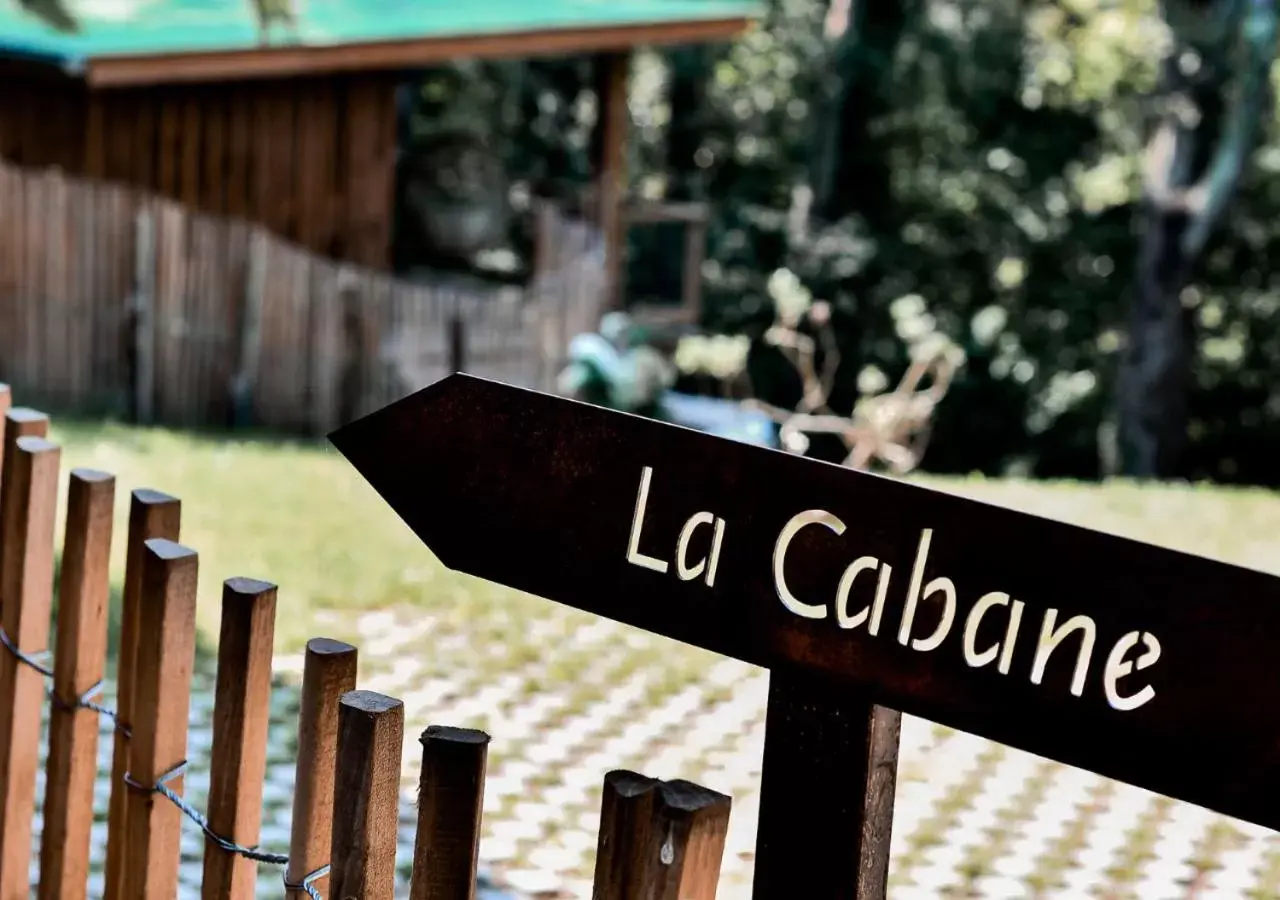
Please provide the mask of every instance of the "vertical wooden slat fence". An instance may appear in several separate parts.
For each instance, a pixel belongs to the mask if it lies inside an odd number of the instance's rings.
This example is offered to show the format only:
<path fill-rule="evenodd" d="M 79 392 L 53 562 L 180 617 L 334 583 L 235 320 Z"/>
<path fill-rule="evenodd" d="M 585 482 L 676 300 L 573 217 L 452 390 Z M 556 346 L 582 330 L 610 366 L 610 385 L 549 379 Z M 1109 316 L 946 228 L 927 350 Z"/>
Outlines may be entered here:
<path fill-rule="evenodd" d="M 217 673 L 215 707 L 219 712 L 214 722 L 207 818 L 212 831 L 243 847 L 258 845 L 266 761 L 267 729 L 270 708 L 271 666 L 277 591 L 274 585 L 247 578 L 233 578 L 223 585 L 219 657 L 227 663 Z M 203 874 L 203 898 L 252 897 L 257 864 L 207 837 Z"/>
<path fill-rule="evenodd" d="M 60 448 L 43 437 L 27 436 L 13 441 L 5 484 L 0 487 L 3 498 L 0 514 L 0 616 L 6 652 L 0 654 L 0 779 L 0 893 L 7 897 L 21 897 L 27 889 L 38 764 L 41 712 L 45 697 L 43 673 L 24 663 L 15 649 L 31 656 L 47 651 L 52 601 L 54 526 L 60 456 Z"/>
<path fill-rule="evenodd" d="M 179 896 L 180 829 L 205 827 L 202 897 L 247 900 L 255 896 L 259 861 L 282 867 L 283 890 L 289 897 L 391 899 L 395 893 L 404 707 L 399 699 L 357 688 L 355 646 L 316 637 L 306 647 L 298 730 L 298 759 L 290 847 L 257 849 L 264 776 L 276 586 L 247 577 L 224 582 L 213 720 L 213 747 L 208 813 L 192 809 L 182 797 L 196 637 L 197 552 L 179 543 L 181 502 L 159 491 L 138 488 L 130 494 L 123 615 L 117 657 L 118 709 L 98 705 L 107 654 L 107 606 L 115 479 L 107 473 L 79 469 L 70 472 L 52 667 L 40 661 L 49 634 L 60 449 L 46 438 L 47 416 L 9 405 L 9 389 L 0 384 L 0 446 L 5 450 L 0 496 L 0 879 L 5 896 L 29 896 L 41 711 L 47 681 L 52 689 L 37 890 L 39 898 L 86 898 L 99 716 L 115 718 L 105 896 L 167 900 Z M 729 818 L 730 798 L 685 781 L 662 782 L 620 770 L 605 776 L 594 896 L 606 900 L 714 900 Z M 472 900 L 475 891 L 489 735 L 466 728 L 431 726 L 421 733 L 422 755 L 418 816 L 409 888 L 412 900 Z"/>
<path fill-rule="evenodd" d="M 537 217 L 541 232 L 538 273 L 529 288 L 416 282 L 323 259 L 258 227 L 191 211 L 177 202 L 105 183 L 68 178 L 57 170 L 27 170 L 0 163 L 0 376 L 19 388 L 30 403 L 91 412 L 113 412 L 141 422 L 184 426 L 242 424 L 320 435 L 449 374 L 449 322 L 461 320 L 467 344 L 468 372 L 534 388 L 552 384 L 572 335 L 596 327 L 604 296 L 603 245 L 597 230 L 546 205 Z"/>
<path fill-rule="evenodd" d="M 91 699 L 106 673 L 110 549 L 113 533 L 115 478 L 105 473 L 77 468 L 70 474 L 59 590 L 60 605 L 52 696 L 57 699 L 51 704 L 40 866 L 43 874 L 39 888 L 40 900 L 80 900 L 85 897 L 88 876 L 91 820 L 72 802 L 92 793 L 96 778 L 99 725 L 95 711 L 63 702 L 75 698 Z"/>

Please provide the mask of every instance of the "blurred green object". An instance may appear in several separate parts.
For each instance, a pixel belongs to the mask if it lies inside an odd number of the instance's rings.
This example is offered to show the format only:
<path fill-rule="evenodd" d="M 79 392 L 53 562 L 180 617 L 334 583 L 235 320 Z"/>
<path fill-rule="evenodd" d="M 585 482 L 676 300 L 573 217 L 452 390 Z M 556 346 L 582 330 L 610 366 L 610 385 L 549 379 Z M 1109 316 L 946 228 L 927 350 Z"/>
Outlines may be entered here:
<path fill-rule="evenodd" d="M 676 373 L 674 365 L 655 349 L 644 342 L 633 321 L 626 313 L 612 312 L 602 317 L 598 333 L 577 334 L 569 343 L 569 363 L 559 376 L 558 390 L 564 395 L 622 411 L 651 415 L 655 412 L 660 395 L 674 384 Z"/>
<path fill-rule="evenodd" d="M 648 343 L 644 332 L 626 313 L 614 312 L 603 316 L 597 333 L 579 334 L 570 341 L 568 364 L 560 375 L 556 386 L 561 394 L 596 405 L 649 417 L 748 443 L 774 447 L 778 446 L 776 426 L 766 415 L 743 408 L 739 403 L 725 399 L 684 394 L 670 390 L 676 379 L 676 365 Z"/>

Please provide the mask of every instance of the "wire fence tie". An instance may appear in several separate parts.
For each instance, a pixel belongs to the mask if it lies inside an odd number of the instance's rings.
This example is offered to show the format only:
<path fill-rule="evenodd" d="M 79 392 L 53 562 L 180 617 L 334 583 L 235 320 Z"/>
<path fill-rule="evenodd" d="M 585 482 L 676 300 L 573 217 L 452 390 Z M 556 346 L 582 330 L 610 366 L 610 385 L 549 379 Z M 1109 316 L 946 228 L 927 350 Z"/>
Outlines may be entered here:
<path fill-rule="evenodd" d="M 168 782 L 184 774 L 189 763 L 185 760 L 161 775 L 153 785 L 141 784 L 127 771 L 122 779 L 128 788 L 145 793 L 157 793 L 167 798 L 189 819 L 197 824 L 208 839 L 221 849 L 259 863 L 287 867 L 289 860 L 287 855 L 264 852 L 256 847 L 245 847 L 219 835 L 212 830 L 205 815 L 186 802 L 183 798 L 167 786 Z M 121 721 L 118 712 L 92 701 L 104 690 L 104 682 L 100 680 L 69 703 L 50 685 L 47 691 L 53 705 L 65 711 L 86 709 L 107 717 L 113 722 L 114 730 L 128 738 L 132 737 L 130 727 Z M 47 662 L 53 656 L 49 650 L 28 654 L 16 646 L 0 625 L 0 644 L 20 662 L 50 680 L 54 679 L 54 672 Z M 303 891 L 312 900 L 325 900 L 313 884 L 330 872 L 330 865 L 326 864 L 309 873 L 298 883 L 290 883 L 285 872 L 284 887 L 290 891 Z"/>

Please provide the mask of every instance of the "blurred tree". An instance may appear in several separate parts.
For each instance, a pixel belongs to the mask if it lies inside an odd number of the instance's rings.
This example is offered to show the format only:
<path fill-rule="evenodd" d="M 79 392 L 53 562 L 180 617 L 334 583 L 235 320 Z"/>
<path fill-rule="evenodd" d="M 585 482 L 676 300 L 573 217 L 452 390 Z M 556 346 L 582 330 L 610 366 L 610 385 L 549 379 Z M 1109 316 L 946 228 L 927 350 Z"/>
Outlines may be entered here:
<path fill-rule="evenodd" d="M 80 25 L 65 0 L 16 0 L 17 6 L 61 33 L 77 33 Z M 251 6 L 259 27 L 260 41 L 264 44 L 268 42 L 272 26 L 278 23 L 292 31 L 296 26 L 296 17 L 293 0 L 251 0 Z"/>
<path fill-rule="evenodd" d="M 258 26 L 260 43 L 264 45 L 269 44 L 273 26 L 278 24 L 283 26 L 291 37 L 296 37 L 296 31 L 297 23 L 293 0 L 252 0 L 251 4 Z"/>
<path fill-rule="evenodd" d="M 74 17 L 67 8 L 65 0 L 16 0 L 19 8 L 41 20 L 52 28 L 63 33 L 74 33 L 78 31 L 78 23 Z"/>
<path fill-rule="evenodd" d="M 1270 70 L 1276 51 L 1277 14 L 1274 0 L 1165 0 L 1163 11 L 1171 34 L 1152 102 L 1153 125 L 1144 163 L 1143 235 L 1129 320 L 1128 345 L 1119 386 L 1119 419 L 1123 469 L 1138 477 L 1168 477 L 1180 473 L 1189 424 L 1187 404 L 1195 342 L 1194 311 L 1182 298 L 1210 238 L 1228 207 L 1254 150 L 1269 108 Z"/>

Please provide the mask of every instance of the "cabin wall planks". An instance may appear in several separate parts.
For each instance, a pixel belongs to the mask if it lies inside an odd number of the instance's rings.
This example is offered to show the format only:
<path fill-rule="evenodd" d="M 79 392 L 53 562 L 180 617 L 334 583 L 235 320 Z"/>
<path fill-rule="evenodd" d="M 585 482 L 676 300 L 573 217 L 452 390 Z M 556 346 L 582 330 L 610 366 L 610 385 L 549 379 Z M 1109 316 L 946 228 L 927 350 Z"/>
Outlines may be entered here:
<path fill-rule="evenodd" d="M 32 167 L 47 167 L 153 192 L 205 214 L 241 216 L 322 256 L 380 270 L 389 266 L 395 167 L 395 77 L 382 72 L 238 84 L 202 84 L 93 91 L 67 80 L 10 75 L 0 96 L 0 160 Z"/>

